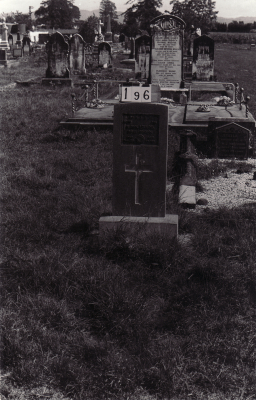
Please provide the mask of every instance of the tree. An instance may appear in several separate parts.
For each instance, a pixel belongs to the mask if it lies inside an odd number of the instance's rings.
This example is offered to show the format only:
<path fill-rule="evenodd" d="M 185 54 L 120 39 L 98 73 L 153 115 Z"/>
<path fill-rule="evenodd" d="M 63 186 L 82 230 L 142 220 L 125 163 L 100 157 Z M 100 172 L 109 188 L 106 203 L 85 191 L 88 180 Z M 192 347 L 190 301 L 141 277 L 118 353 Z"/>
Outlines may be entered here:
<path fill-rule="evenodd" d="M 210 0 L 173 0 L 169 3 L 174 6 L 171 13 L 183 19 L 186 24 L 185 29 L 188 33 L 193 25 L 196 28 L 201 28 L 202 34 L 207 33 L 212 30 L 215 24 L 218 12 L 214 11 L 215 6 L 215 2 Z"/>
<path fill-rule="evenodd" d="M 150 21 L 162 13 L 156 9 L 162 7 L 162 0 L 138 0 L 135 4 L 134 0 L 128 0 L 126 4 L 133 4 L 125 11 L 124 16 L 125 30 L 131 32 L 130 37 L 135 37 L 139 30 L 144 30 L 150 32 Z"/>
<path fill-rule="evenodd" d="M 85 20 L 79 31 L 79 33 L 83 38 L 86 43 L 90 43 L 90 44 L 94 43 L 95 39 L 95 33 L 98 29 L 99 18 L 96 17 L 94 13 L 93 15 L 87 18 L 87 20 Z"/>
<path fill-rule="evenodd" d="M 103 21 L 104 25 L 103 32 L 106 32 L 107 26 L 108 15 L 110 15 L 111 21 L 111 28 L 114 23 L 114 21 L 118 19 L 118 15 L 117 15 L 115 3 L 109 0 L 101 0 L 100 4 L 99 13 L 100 19 Z"/>
<path fill-rule="evenodd" d="M 25 24 L 27 29 L 31 29 L 32 25 L 32 22 L 29 14 L 25 14 L 21 12 L 17 11 L 14 13 L 10 13 L 12 14 L 7 15 L 6 20 L 7 23 L 12 23 Z"/>
<path fill-rule="evenodd" d="M 37 19 L 37 23 L 44 24 L 52 28 L 60 28 L 69 29 L 73 27 L 76 19 L 80 19 L 80 12 L 78 7 L 73 5 L 73 0 L 44 0 L 41 4 L 40 8 L 34 12 Z"/>

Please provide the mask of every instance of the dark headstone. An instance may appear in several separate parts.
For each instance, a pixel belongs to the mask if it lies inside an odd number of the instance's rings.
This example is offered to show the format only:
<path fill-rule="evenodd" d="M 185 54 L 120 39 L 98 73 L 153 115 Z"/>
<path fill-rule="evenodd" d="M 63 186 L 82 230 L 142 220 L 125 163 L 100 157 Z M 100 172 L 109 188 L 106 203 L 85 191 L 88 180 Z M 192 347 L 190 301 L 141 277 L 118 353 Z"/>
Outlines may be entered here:
<path fill-rule="evenodd" d="M 81 75 L 85 73 L 85 43 L 82 37 L 78 34 L 74 34 L 71 38 L 69 42 L 70 45 L 69 62 L 70 73 L 74 75 L 75 74 Z"/>
<path fill-rule="evenodd" d="M 99 66 L 103 66 L 105 65 L 107 66 L 111 64 L 112 62 L 111 51 L 111 47 L 109 43 L 105 42 L 101 42 L 98 46 L 98 54 L 99 60 L 98 62 Z"/>
<path fill-rule="evenodd" d="M 8 41 L 10 47 L 11 46 L 13 45 L 13 36 L 11 33 L 8 37 Z"/>
<path fill-rule="evenodd" d="M 168 121 L 168 106 L 164 105 L 148 104 L 121 104 L 115 105 L 114 112 L 114 131 L 113 164 L 113 215 L 156 217 L 165 217 L 166 199 L 165 201 L 166 187 L 167 141 Z"/>
<path fill-rule="evenodd" d="M 84 51 L 85 63 L 84 61 L 85 67 L 86 68 L 92 67 L 95 63 L 95 65 L 98 65 L 98 49 L 95 57 L 93 54 L 93 46 L 89 44 L 85 44 Z"/>
<path fill-rule="evenodd" d="M 7 65 L 7 51 L 4 49 L 0 49 L 0 65 Z"/>
<path fill-rule="evenodd" d="M 155 18 L 151 22 L 152 41 L 151 58 L 151 83 L 159 84 L 161 88 L 172 88 L 176 89 L 180 87 L 180 84 L 183 79 L 182 62 L 183 64 L 183 33 L 185 25 L 184 21 L 177 17 L 169 14 L 165 14 Z"/>
<path fill-rule="evenodd" d="M 44 44 L 49 41 L 50 35 L 47 33 L 42 33 L 44 34 L 39 34 L 39 44 Z"/>
<path fill-rule="evenodd" d="M 107 42 L 112 42 L 112 38 L 111 23 L 111 19 L 110 15 L 108 15 L 107 24 L 107 30 L 104 36 L 104 40 Z"/>
<path fill-rule="evenodd" d="M 209 81 L 213 79 L 214 73 L 214 40 L 206 35 L 202 35 L 194 40 L 193 47 L 193 57 L 192 76 L 194 80 L 203 81 Z"/>
<path fill-rule="evenodd" d="M 249 137 L 251 130 L 241 125 L 238 121 L 234 122 L 230 122 L 219 124 L 214 121 L 210 121 L 209 124 L 210 136 L 209 134 L 208 139 L 209 147 L 211 152 L 211 156 L 221 158 L 235 158 L 244 159 L 248 158 L 249 144 Z"/>
<path fill-rule="evenodd" d="M 31 41 L 30 37 L 26 35 L 26 36 L 23 37 L 22 41 L 22 45 L 23 55 L 29 55 L 31 50 Z"/>
<path fill-rule="evenodd" d="M 151 41 L 151 37 L 146 35 L 141 36 L 135 39 L 135 78 L 138 79 L 147 79 L 149 78 L 150 68 L 150 57 Z"/>
<path fill-rule="evenodd" d="M 64 39 L 63 34 L 57 32 L 50 36 L 49 40 L 46 45 L 46 51 L 48 55 L 48 67 L 46 73 L 46 78 L 69 78 L 68 59 L 68 55 L 69 47 L 68 43 Z"/>

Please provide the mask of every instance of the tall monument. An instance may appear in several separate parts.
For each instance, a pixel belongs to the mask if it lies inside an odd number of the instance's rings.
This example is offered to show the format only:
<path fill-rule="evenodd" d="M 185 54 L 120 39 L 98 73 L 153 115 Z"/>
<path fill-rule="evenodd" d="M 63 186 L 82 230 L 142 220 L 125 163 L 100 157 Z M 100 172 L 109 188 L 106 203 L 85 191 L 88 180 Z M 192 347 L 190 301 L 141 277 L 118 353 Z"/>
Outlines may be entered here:
<path fill-rule="evenodd" d="M 110 15 L 108 15 L 107 26 L 107 32 L 105 34 L 105 41 L 107 42 L 111 42 L 112 44 L 112 39 L 111 24 L 111 19 Z"/>

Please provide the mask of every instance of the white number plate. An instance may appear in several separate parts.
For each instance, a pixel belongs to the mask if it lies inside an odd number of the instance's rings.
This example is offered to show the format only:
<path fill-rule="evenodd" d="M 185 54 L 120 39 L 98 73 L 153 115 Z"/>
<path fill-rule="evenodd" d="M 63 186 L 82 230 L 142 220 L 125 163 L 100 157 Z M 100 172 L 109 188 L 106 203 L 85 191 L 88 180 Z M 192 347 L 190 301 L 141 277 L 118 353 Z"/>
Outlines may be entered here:
<path fill-rule="evenodd" d="M 151 87 L 150 87 L 149 87 L 129 86 L 131 87 L 122 87 L 121 97 L 121 101 L 124 102 L 151 102 Z"/>

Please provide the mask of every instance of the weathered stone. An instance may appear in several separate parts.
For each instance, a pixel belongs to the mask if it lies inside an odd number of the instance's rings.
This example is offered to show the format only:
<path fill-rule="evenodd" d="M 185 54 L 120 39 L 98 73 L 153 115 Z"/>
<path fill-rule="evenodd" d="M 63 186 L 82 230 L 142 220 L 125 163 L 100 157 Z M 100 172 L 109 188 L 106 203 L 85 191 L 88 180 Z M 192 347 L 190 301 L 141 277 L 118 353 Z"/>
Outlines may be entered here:
<path fill-rule="evenodd" d="M 150 59 L 151 41 L 151 37 L 147 35 L 143 35 L 135 39 L 135 78 L 138 79 L 149 79 L 150 67 Z"/>
<path fill-rule="evenodd" d="M 69 45 L 65 40 L 62 34 L 57 32 L 50 36 L 49 40 L 46 45 L 46 51 L 48 55 L 48 67 L 46 73 L 46 78 L 69 78 L 70 73 L 68 67 L 68 57 Z"/>
<path fill-rule="evenodd" d="M 69 68 L 71 75 L 82 75 L 86 72 L 85 65 L 85 43 L 82 37 L 78 34 L 74 34 L 71 38 L 69 42 L 70 47 L 69 56 Z"/>
<path fill-rule="evenodd" d="M 112 61 L 111 52 L 111 47 L 109 43 L 105 42 L 101 42 L 98 46 L 98 47 L 99 66 L 104 66 L 104 65 L 108 66 L 111 65 Z"/>
<path fill-rule="evenodd" d="M 204 81 L 208 81 L 213 80 L 214 74 L 214 40 L 206 35 L 202 35 L 194 40 L 193 49 L 193 54 L 192 77 L 193 80 Z"/>

